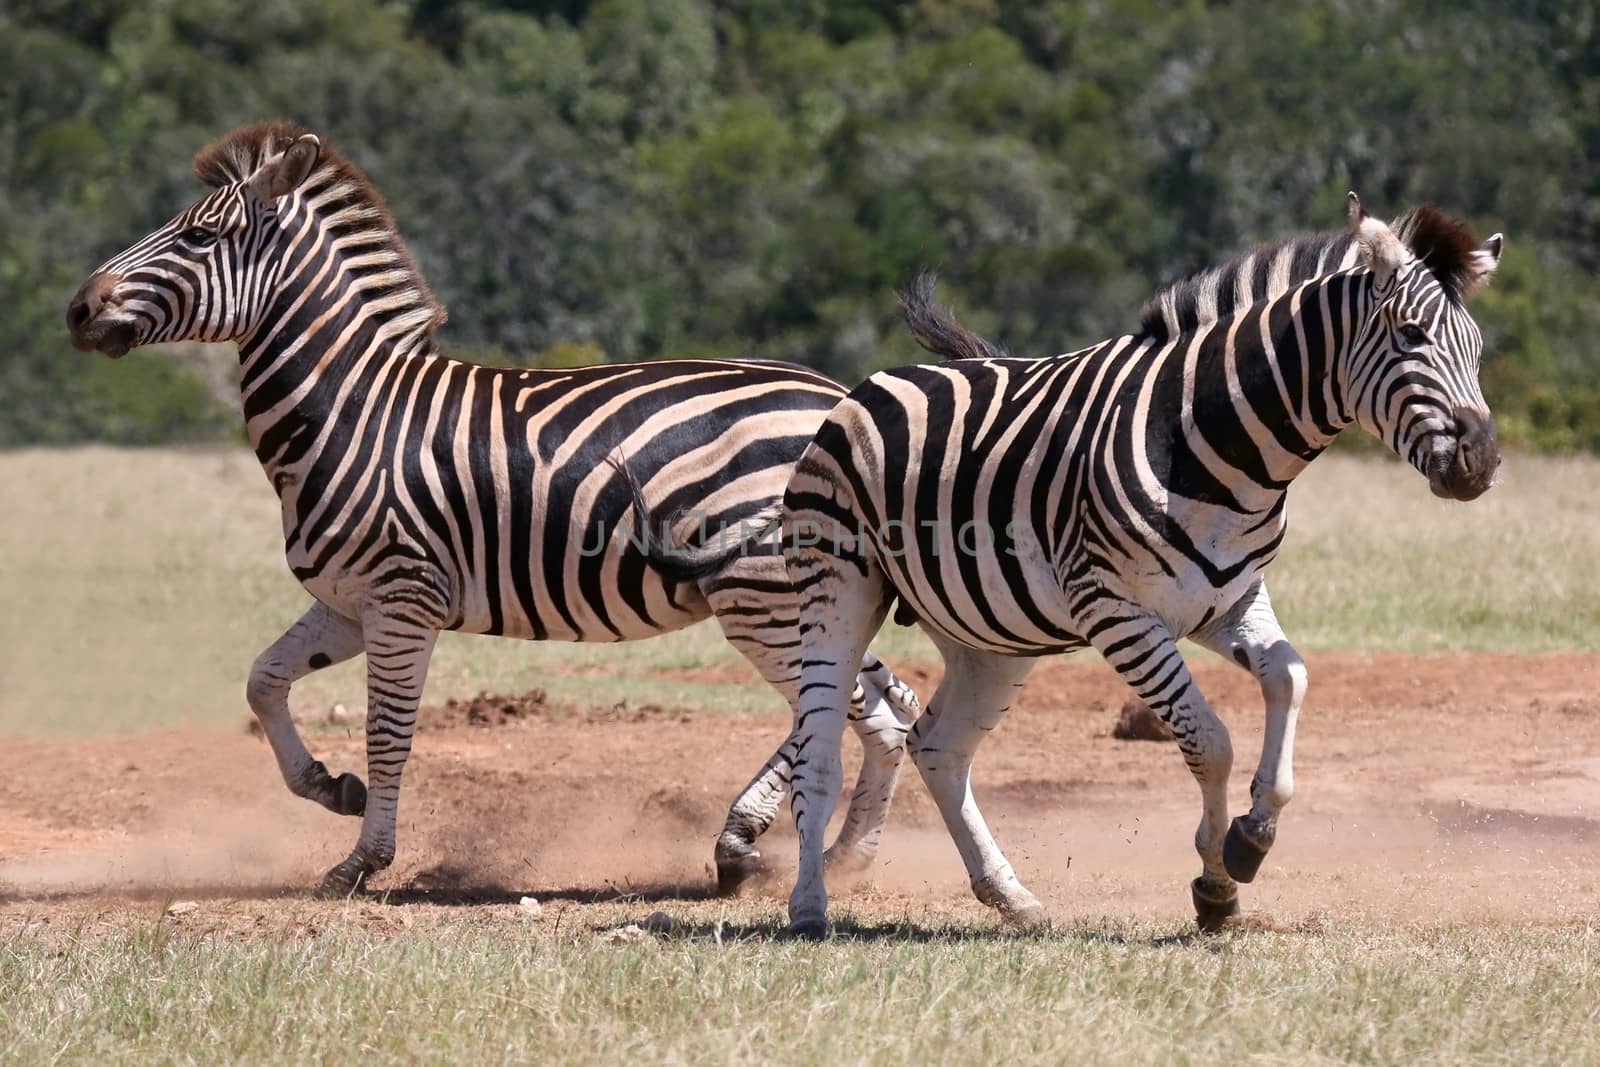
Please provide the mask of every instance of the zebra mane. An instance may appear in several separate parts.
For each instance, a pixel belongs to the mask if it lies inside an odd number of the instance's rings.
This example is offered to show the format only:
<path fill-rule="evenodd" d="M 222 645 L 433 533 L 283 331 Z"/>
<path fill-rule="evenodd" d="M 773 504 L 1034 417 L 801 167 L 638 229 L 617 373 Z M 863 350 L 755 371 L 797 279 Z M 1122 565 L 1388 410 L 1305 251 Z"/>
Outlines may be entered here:
<path fill-rule="evenodd" d="M 1477 257 L 1481 241 L 1466 221 L 1445 212 L 1431 203 L 1424 203 L 1395 221 L 1391 226 L 1395 233 L 1431 272 L 1454 301 L 1461 303 L 1484 282 L 1483 269 Z"/>
<path fill-rule="evenodd" d="M 1345 230 L 1292 237 L 1256 246 L 1220 266 L 1205 268 L 1159 290 L 1142 309 L 1139 336 L 1164 340 L 1209 324 L 1234 311 L 1280 295 L 1299 283 L 1355 265 L 1357 254 L 1354 238 Z M 1391 229 L 1437 279 L 1452 299 L 1460 303 L 1482 282 L 1475 256 L 1480 242 L 1467 223 L 1427 202 L 1392 221 Z"/>
<path fill-rule="evenodd" d="M 1295 285 L 1354 264 L 1357 246 L 1349 233 L 1340 231 L 1296 236 L 1256 246 L 1222 265 L 1202 269 L 1159 290 L 1143 307 L 1138 336 L 1163 340 L 1197 329 L 1239 309 L 1281 294 Z"/>
<path fill-rule="evenodd" d="M 380 269 L 397 276 L 388 299 L 418 303 L 417 319 L 428 336 L 446 321 L 447 311 L 436 299 L 399 231 L 385 200 L 363 172 L 319 135 L 320 151 L 315 169 L 301 187 L 314 191 L 313 206 L 325 225 L 336 229 L 347 243 L 362 244 L 361 256 L 369 263 L 384 261 Z M 205 183 L 219 189 L 249 179 L 264 163 L 283 153 L 296 139 L 310 132 L 296 123 L 280 120 L 240 126 L 200 151 L 193 160 L 194 174 Z M 351 243 L 348 238 L 358 234 L 368 239 Z"/>

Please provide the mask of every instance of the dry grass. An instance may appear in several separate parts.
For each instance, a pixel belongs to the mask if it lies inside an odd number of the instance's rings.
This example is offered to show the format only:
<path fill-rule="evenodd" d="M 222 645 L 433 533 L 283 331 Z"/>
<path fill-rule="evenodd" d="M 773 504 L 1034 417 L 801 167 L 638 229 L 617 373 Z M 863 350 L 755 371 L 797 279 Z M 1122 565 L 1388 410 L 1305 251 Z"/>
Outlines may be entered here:
<path fill-rule="evenodd" d="M 1024 937 L 921 915 L 847 915 L 841 936 L 821 947 L 775 942 L 772 905 L 717 904 L 673 907 L 689 917 L 676 931 L 631 943 L 607 944 L 598 931 L 643 917 L 650 905 L 578 907 L 561 922 L 522 919 L 514 906 L 483 906 L 467 918 L 434 907 L 351 905 L 295 932 L 264 937 L 159 918 L 156 905 L 142 925 L 35 928 L 0 936 L 0 1057 L 8 1061 L 300 1062 L 327 1061 L 737 1063 L 1165 1063 L 1216 1062 L 1532 1064 L 1594 1062 L 1600 1055 L 1600 931 L 1593 924 L 1475 928 L 1352 923 L 1199 939 L 1169 924 L 1095 924 Z"/>
<path fill-rule="evenodd" d="M 0 453 L 0 499 L 15 502 L 0 525 L 0 731 L 68 732 L 142 729 L 165 724 L 229 721 L 243 713 L 242 689 L 250 661 L 309 603 L 284 566 L 277 503 L 251 456 L 244 452 L 91 449 Z M 1321 459 L 1295 487 L 1288 544 L 1270 576 L 1275 600 L 1293 641 L 1305 648 L 1474 649 L 1533 651 L 1595 647 L 1600 640 L 1600 460 L 1512 458 L 1503 484 L 1478 503 L 1463 505 L 1434 500 L 1414 473 L 1396 463 L 1335 455 Z M 446 634 L 430 677 L 430 699 L 543 686 L 559 699 L 709 707 L 732 711 L 773 708 L 777 698 L 763 686 L 665 677 L 660 672 L 739 663 L 712 624 L 629 646 L 535 645 Z M 301 707 L 362 704 L 362 668 L 355 662 L 312 677 L 296 689 Z M 929 660 L 933 652 L 917 632 L 889 629 L 876 645 L 890 661 Z"/>

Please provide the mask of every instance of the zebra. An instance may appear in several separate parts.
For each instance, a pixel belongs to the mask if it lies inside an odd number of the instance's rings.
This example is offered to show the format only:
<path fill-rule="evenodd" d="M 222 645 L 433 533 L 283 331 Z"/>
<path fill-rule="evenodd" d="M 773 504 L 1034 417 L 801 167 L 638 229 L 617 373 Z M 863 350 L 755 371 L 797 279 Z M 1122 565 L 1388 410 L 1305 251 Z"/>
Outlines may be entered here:
<path fill-rule="evenodd" d="M 721 532 L 775 517 L 792 466 L 845 388 L 806 368 L 775 363 L 701 360 L 542 370 L 478 366 L 444 357 L 434 337 L 445 318 L 379 194 L 352 162 L 298 124 L 274 122 L 239 127 L 196 155 L 193 170 L 213 191 L 96 269 L 71 300 L 66 317 L 74 346 L 118 358 L 136 346 L 189 339 L 238 342 L 243 412 L 249 442 L 280 501 L 287 562 L 314 604 L 254 661 L 245 693 L 291 792 L 363 821 L 354 850 L 320 882 L 323 894 L 347 894 L 394 859 L 399 792 L 431 653 L 440 630 L 562 641 L 625 641 L 661 634 L 711 616 L 766 681 L 798 708 L 798 607 L 780 552 L 738 553 L 720 546 Z M 915 694 L 870 653 L 864 653 L 850 717 L 866 749 L 860 779 L 830 859 L 845 868 L 866 866 L 875 854 L 917 703 Z M 289 713 L 288 690 L 299 678 L 364 652 L 367 660 L 366 783 L 349 771 L 334 777 L 307 749 Z M 791 736 L 735 800 L 715 850 L 720 889 L 728 893 L 763 866 L 755 843 L 782 804 L 797 746 Z M 659 539 L 633 537 L 670 513 Z"/>
<path fill-rule="evenodd" d="M 1237 883 L 1253 881 L 1293 791 L 1292 748 L 1308 672 L 1275 617 L 1263 576 L 1285 536 L 1287 487 L 1350 423 L 1357 423 L 1425 476 L 1435 495 L 1469 501 L 1490 488 L 1500 462 L 1493 419 L 1478 383 L 1482 336 L 1463 304 L 1496 269 L 1503 243 L 1498 233 L 1480 246 L 1465 223 L 1427 204 L 1387 226 L 1348 195 L 1348 231 L 1265 246 L 1157 295 L 1137 332 L 1050 359 L 1013 359 L 933 304 L 931 275 L 901 293 L 908 324 L 921 345 L 950 360 L 872 375 L 835 408 L 801 458 L 786 492 L 782 533 L 791 581 L 802 597 L 801 757 L 791 781 L 801 863 L 789 905 L 791 935 L 821 937 L 828 931 L 820 845 L 840 779 L 838 745 L 854 663 L 889 611 L 922 625 L 946 661 L 944 680 L 911 731 L 907 746 L 959 850 L 976 896 L 1010 921 L 1032 925 L 1045 916 L 992 837 L 969 788 L 971 765 L 981 739 L 998 724 L 1039 656 L 1093 647 L 1170 727 L 1203 796 L 1195 842 L 1203 867 L 1190 889 L 1199 928 L 1213 932 L 1239 917 Z M 1196 687 L 1176 643 L 1183 636 L 1235 662 L 1258 678 L 1266 706 L 1265 740 L 1248 812 L 1229 823 L 1225 788 L 1233 757 L 1228 732 Z"/>

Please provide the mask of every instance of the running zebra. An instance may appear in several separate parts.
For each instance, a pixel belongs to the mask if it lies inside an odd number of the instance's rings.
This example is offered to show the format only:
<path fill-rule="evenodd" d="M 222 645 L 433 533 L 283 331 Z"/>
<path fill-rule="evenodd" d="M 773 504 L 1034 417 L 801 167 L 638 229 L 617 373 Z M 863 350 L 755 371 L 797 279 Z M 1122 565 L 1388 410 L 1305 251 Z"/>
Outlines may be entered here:
<path fill-rule="evenodd" d="M 663 634 L 714 614 L 728 639 L 796 709 L 798 705 L 798 608 L 779 551 L 746 555 L 721 548 L 722 532 L 775 519 L 792 466 L 844 389 L 818 373 L 776 364 L 695 360 L 538 371 L 475 366 L 441 356 L 433 335 L 446 314 L 433 298 L 382 199 L 356 167 L 297 125 L 272 122 L 240 128 L 198 154 L 194 172 L 215 191 L 98 268 L 69 304 L 67 320 L 75 346 L 117 358 L 138 345 L 185 340 L 238 341 L 247 436 L 281 502 L 288 564 L 316 603 L 253 664 L 246 693 L 290 789 L 340 814 L 364 817 L 355 850 L 322 880 L 323 892 L 345 894 L 394 859 L 399 791 L 432 650 L 440 630 L 562 641 L 623 641 Z M 920 710 L 913 694 L 867 652 L 849 716 L 867 750 L 858 786 L 832 857 L 847 867 L 871 862 L 898 773 L 907 729 Z M 368 783 L 349 772 L 333 777 L 307 750 L 289 714 L 288 689 L 297 679 L 366 652 Z M 789 738 L 735 802 L 716 849 L 720 885 L 730 891 L 761 863 L 754 840 L 770 825 L 787 788 L 797 740 Z M 633 536 L 666 526 L 666 537 Z"/>
<path fill-rule="evenodd" d="M 1477 382 L 1482 336 L 1463 305 L 1498 265 L 1500 235 L 1479 246 L 1466 225 L 1429 205 L 1411 212 L 1393 229 L 1365 213 L 1351 193 L 1348 235 L 1322 235 L 1264 247 L 1168 290 L 1150 302 L 1140 332 L 1051 359 L 1015 359 L 967 331 L 933 303 L 931 278 L 902 294 L 910 328 L 924 346 L 955 361 L 878 373 L 835 408 L 800 461 L 786 495 L 783 533 L 791 578 L 802 599 L 801 759 L 794 767 L 792 795 L 802 861 L 789 908 L 793 934 L 816 937 L 827 930 L 820 844 L 840 783 L 838 746 L 857 661 L 897 598 L 897 617 L 918 619 L 946 659 L 946 677 L 907 743 L 965 862 L 976 896 L 1012 921 L 1037 922 L 1043 911 L 998 848 L 973 799 L 969 771 L 979 743 L 997 725 L 1038 657 L 1092 646 L 1171 727 L 1202 792 L 1203 811 L 1195 841 L 1204 869 L 1191 888 L 1200 927 L 1213 931 L 1238 914 L 1237 883 L 1253 880 L 1293 790 L 1291 746 L 1308 676 L 1274 616 L 1262 575 L 1284 539 L 1288 485 L 1346 427 L 1357 422 L 1424 475 L 1436 495 L 1469 501 L 1489 489 L 1500 461 L 1493 421 Z M 1228 733 L 1191 679 L 1176 642 L 1184 636 L 1232 660 L 1258 677 L 1267 708 L 1265 740 L 1249 813 L 1229 823 L 1225 789 L 1233 758 Z"/>

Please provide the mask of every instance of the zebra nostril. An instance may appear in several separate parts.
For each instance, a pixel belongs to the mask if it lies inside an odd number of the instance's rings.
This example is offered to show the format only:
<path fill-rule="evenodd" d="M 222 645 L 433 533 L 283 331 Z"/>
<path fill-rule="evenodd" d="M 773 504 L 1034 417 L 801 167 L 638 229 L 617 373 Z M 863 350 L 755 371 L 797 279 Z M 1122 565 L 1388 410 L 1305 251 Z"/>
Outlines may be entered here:
<path fill-rule="evenodd" d="M 68 324 L 74 328 L 80 328 L 87 324 L 91 317 L 86 301 L 79 297 L 72 302 L 68 310 Z"/>

